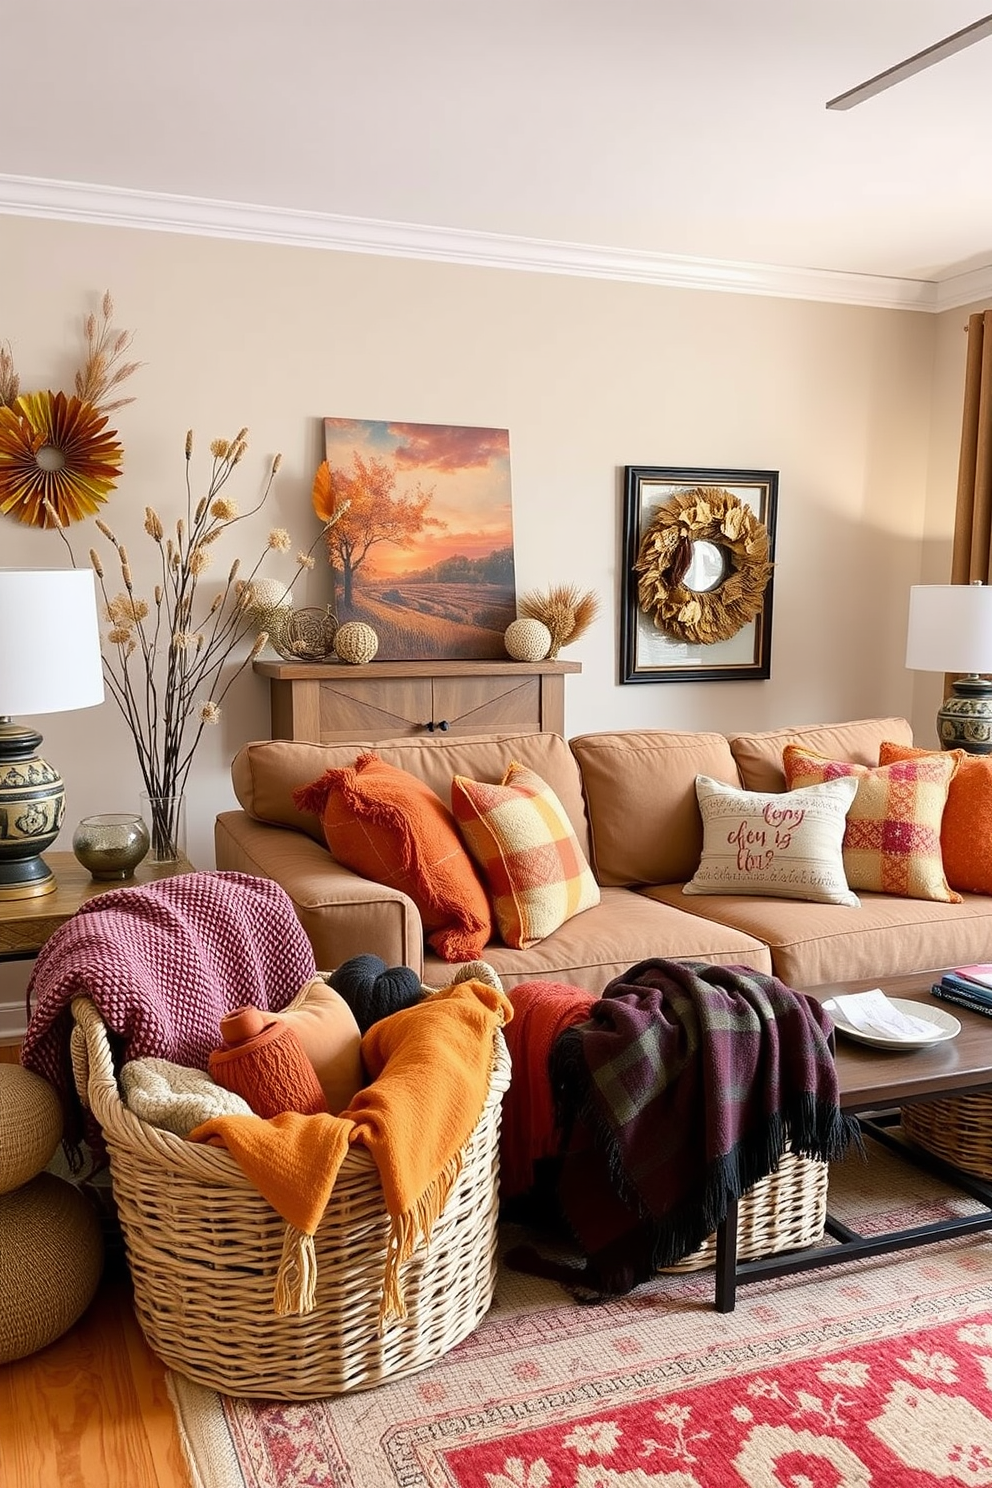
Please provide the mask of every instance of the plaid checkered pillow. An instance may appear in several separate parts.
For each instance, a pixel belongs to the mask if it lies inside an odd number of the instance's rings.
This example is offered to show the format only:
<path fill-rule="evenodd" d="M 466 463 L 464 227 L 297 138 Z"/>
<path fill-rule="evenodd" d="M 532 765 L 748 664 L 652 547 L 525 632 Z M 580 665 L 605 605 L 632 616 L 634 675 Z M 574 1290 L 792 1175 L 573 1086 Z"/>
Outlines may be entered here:
<path fill-rule="evenodd" d="M 456 776 L 452 784 L 452 811 L 466 844 L 486 880 L 492 899 L 494 918 L 506 946 L 523 949 L 538 943 L 571 917 L 599 903 L 601 894 L 557 794 L 535 773 L 516 762 L 510 763 L 499 785 Z"/>
<path fill-rule="evenodd" d="M 791 744 L 784 747 L 783 765 L 790 790 L 845 776 L 856 776 L 859 787 L 848 813 L 842 853 L 849 888 L 898 896 L 955 903 L 962 899 L 947 883 L 943 866 L 940 833 L 950 783 L 959 765 L 953 754 L 933 755 L 875 767 L 833 760 Z"/>

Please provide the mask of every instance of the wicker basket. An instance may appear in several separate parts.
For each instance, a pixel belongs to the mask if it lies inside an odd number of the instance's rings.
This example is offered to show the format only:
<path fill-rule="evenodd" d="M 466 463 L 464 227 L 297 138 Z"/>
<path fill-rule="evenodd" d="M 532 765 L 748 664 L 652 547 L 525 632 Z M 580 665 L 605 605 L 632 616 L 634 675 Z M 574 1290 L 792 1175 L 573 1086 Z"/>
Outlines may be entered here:
<path fill-rule="evenodd" d="M 901 1126 L 906 1137 L 951 1165 L 982 1179 L 992 1181 L 992 1093 L 976 1093 L 950 1098 L 904 1105 L 901 1110 Z"/>
<path fill-rule="evenodd" d="M 76 1085 L 103 1130 L 134 1289 L 135 1311 L 148 1344 L 168 1366 L 203 1385 L 234 1396 L 302 1400 L 360 1389 L 419 1371 L 473 1331 L 491 1304 L 496 1276 L 500 1102 L 509 1081 L 509 1060 L 501 1034 L 486 1106 L 466 1149 L 463 1171 L 426 1245 L 421 1241 L 401 1272 L 408 1315 L 378 1331 L 378 1310 L 385 1262 L 388 1221 L 375 1164 L 365 1148 L 353 1148 L 345 1159 L 316 1236 L 317 1296 L 315 1311 L 304 1316 L 276 1317 L 272 1298 L 286 1226 L 223 1149 L 191 1143 L 139 1120 L 120 1100 L 105 1026 L 90 1000 L 75 999 L 71 1009 L 85 1045 L 85 1061 L 77 1058 Z"/>
<path fill-rule="evenodd" d="M 741 1199 L 738 1210 L 737 1259 L 751 1260 L 806 1247 L 819 1241 L 823 1237 L 827 1203 L 828 1165 L 786 1150 L 777 1171 L 758 1181 Z M 695 1251 L 670 1267 L 664 1268 L 666 1272 L 679 1273 L 700 1270 L 716 1263 L 716 1237 L 714 1233 Z"/>

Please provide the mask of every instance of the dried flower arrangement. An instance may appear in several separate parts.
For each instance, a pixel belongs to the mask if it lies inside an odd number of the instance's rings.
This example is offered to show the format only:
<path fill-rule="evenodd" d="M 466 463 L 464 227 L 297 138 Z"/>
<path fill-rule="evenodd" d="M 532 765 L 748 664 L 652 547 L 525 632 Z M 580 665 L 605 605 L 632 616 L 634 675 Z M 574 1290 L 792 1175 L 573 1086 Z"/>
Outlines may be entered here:
<path fill-rule="evenodd" d="M 244 513 L 223 490 L 247 451 L 248 430 L 243 427 L 233 439 L 215 439 L 210 446 L 213 464 L 206 493 L 194 499 L 191 472 L 193 433 L 185 435 L 186 487 L 185 511 L 169 534 L 155 508 L 145 507 L 144 530 L 157 548 L 158 578 L 150 600 L 136 592 L 128 552 L 110 527 L 98 518 L 95 526 L 115 550 L 123 588 L 116 591 L 95 548 L 88 553 L 104 599 L 104 616 L 111 626 L 105 637 L 104 670 L 107 687 L 131 730 L 146 793 L 162 805 L 152 811 L 152 851 L 160 861 L 177 857 L 178 807 L 204 726 L 219 722 L 222 701 L 238 674 L 261 653 L 269 637 L 260 630 L 247 654 L 226 671 L 225 666 L 238 644 L 253 631 L 264 592 L 258 572 L 268 552 L 286 553 L 293 544 L 288 531 L 273 527 L 253 568 L 242 578 L 240 560 L 235 558 L 218 593 L 201 600 L 197 589 L 212 563 L 215 545 L 227 530 L 257 513 L 266 502 L 282 458 L 274 456 L 259 499 Z M 288 593 L 301 572 L 314 566 L 313 549 L 325 538 L 323 528 L 309 549 L 296 555 L 296 571 L 284 590 Z M 47 513 L 72 555 L 72 550 L 57 511 Z"/>
<path fill-rule="evenodd" d="M 552 637 L 551 648 L 547 654 L 549 659 L 555 659 L 561 647 L 571 644 L 587 631 L 600 611 L 600 601 L 593 591 L 582 592 L 573 584 L 552 586 L 546 591 L 533 591 L 523 596 L 517 603 L 521 618 L 536 619 L 546 626 Z"/>
<path fill-rule="evenodd" d="M 103 298 L 100 318 L 90 313 L 84 323 L 87 352 L 82 367 L 75 373 L 74 393 L 43 391 L 22 393 L 9 344 L 0 345 L 0 512 L 35 527 L 64 526 L 96 513 L 121 475 L 123 450 L 115 430 L 107 428 L 109 413 L 134 400 L 111 396 L 142 364 L 122 359 L 132 343 L 132 333 L 113 328 L 114 306 L 108 291 Z"/>

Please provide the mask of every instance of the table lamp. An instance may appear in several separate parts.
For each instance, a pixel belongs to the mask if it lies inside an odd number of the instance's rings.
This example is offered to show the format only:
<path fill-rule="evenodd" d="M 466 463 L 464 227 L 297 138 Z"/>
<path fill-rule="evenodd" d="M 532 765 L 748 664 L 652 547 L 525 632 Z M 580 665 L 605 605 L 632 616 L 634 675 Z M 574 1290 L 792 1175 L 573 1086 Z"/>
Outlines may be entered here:
<path fill-rule="evenodd" d="M 63 779 L 53 767 L 36 753 L 43 739 L 32 727 L 14 725 L 11 715 L 35 715 L 89 707 L 104 701 L 104 686 L 93 570 L 0 570 L 0 900 L 30 898 L 50 893 L 56 888 L 55 876 L 40 854 L 54 843 L 64 819 L 65 795 Z"/>
<path fill-rule="evenodd" d="M 911 586 L 907 639 L 906 666 L 911 669 L 962 674 L 952 685 L 952 694 L 945 699 L 936 717 L 937 734 L 942 749 L 959 748 L 974 754 L 992 754 L 992 681 L 980 674 L 992 672 L 992 589 L 978 581 L 971 584 Z"/>

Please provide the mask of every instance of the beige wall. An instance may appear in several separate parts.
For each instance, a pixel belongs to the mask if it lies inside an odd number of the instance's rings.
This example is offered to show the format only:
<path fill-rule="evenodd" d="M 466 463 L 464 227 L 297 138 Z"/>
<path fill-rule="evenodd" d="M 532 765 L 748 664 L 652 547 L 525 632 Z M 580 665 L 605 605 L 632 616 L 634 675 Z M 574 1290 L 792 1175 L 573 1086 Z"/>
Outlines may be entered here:
<path fill-rule="evenodd" d="M 150 576 L 151 544 L 140 529 L 146 503 L 173 520 L 183 499 L 183 435 L 192 425 L 204 456 L 209 440 L 248 424 L 252 445 L 233 495 L 247 506 L 276 450 L 285 458 L 270 505 L 238 551 L 252 559 L 270 525 L 281 521 L 303 545 L 317 532 L 308 497 L 325 415 L 508 427 L 510 434 L 518 591 L 569 580 L 603 595 L 604 615 L 569 654 L 584 670 L 567 684 L 567 732 L 631 726 L 732 729 L 912 711 L 915 679 L 903 666 L 907 590 L 922 576 L 940 580 L 952 512 L 965 311 L 941 316 L 647 286 L 8 217 L 0 218 L 0 340 L 9 341 L 25 389 L 69 387 L 82 353 L 81 319 L 108 287 L 144 366 L 127 387 L 137 400 L 114 416 L 125 447 L 125 474 L 103 512 L 128 544 L 137 579 Z M 755 683 L 617 685 L 622 466 L 626 463 L 778 469 L 780 481 L 771 681 Z M 65 848 L 79 816 L 136 806 L 140 784 L 129 735 L 110 700 L 97 709 L 36 720 L 69 789 Z M 191 853 L 199 866 L 212 866 L 212 817 L 232 803 L 227 764 L 242 741 L 267 734 L 267 685 L 246 673 L 231 692 L 223 721 L 202 742 L 189 789 Z M 0 517 L 0 564 L 11 567 L 62 564 L 59 540 Z M 88 523 L 72 533 L 81 559 L 96 535 Z M 317 569 L 305 598 L 318 603 L 327 574 Z M 217 556 L 222 569 L 238 553 L 230 547 Z M 918 705 L 925 736 L 929 694 Z"/>

